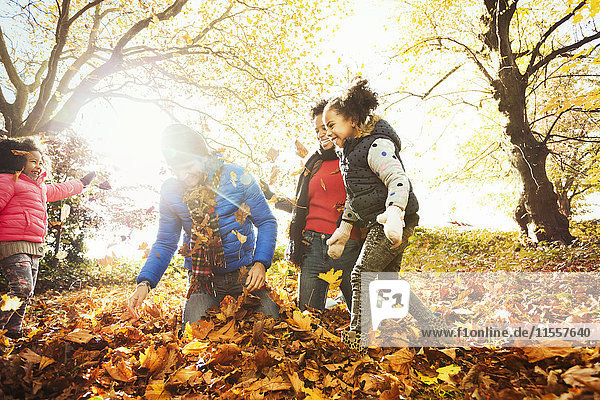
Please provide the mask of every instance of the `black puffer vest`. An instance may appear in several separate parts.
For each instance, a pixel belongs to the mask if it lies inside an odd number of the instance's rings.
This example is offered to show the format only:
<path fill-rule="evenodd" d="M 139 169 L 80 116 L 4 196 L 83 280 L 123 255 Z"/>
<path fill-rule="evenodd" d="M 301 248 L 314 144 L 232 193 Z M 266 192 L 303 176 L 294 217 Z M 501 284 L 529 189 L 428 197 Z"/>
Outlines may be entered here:
<path fill-rule="evenodd" d="M 343 177 L 352 211 L 365 223 L 369 225 L 375 222 L 377 216 L 386 210 L 386 202 L 389 190 L 370 168 L 368 164 L 368 153 L 374 141 L 379 138 L 391 139 L 395 145 L 395 157 L 402 163 L 399 153 L 401 146 L 400 139 L 386 120 L 380 120 L 369 135 L 361 137 L 346 139 L 340 160 L 340 169 Z M 405 211 L 405 217 L 416 213 L 419 208 L 417 199 L 413 192 L 412 184 L 410 184 L 408 201 Z"/>

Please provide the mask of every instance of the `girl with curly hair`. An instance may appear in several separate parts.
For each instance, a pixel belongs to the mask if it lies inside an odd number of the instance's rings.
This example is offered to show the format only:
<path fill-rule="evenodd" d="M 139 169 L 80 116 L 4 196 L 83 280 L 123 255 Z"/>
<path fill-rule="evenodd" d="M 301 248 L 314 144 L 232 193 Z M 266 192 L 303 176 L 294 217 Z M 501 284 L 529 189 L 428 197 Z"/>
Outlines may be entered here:
<path fill-rule="evenodd" d="M 47 231 L 48 216 L 47 211 L 47 202 L 60 200 L 81 193 L 84 187 L 90 183 L 95 175 L 94 171 L 80 179 L 49 185 L 43 183 L 46 175 L 43 169 L 42 153 L 32 140 L 27 139 L 20 141 L 4 138 L 0 143 L 0 270 L 7 281 L 9 286 L 8 296 L 15 297 L 21 301 L 20 307 L 16 310 L 0 311 L 0 331 L 6 330 L 5 336 L 15 339 L 22 337 L 22 323 L 24 314 L 35 287 L 39 265 L 39 259 L 44 253 L 43 245 Z"/>
<path fill-rule="evenodd" d="M 358 349 L 368 341 L 361 335 L 361 321 L 365 327 L 371 321 L 367 310 L 361 310 L 361 304 L 368 305 L 367 293 L 361 294 L 361 272 L 399 272 L 403 252 L 408 245 L 408 241 L 419 221 L 417 200 L 400 158 L 400 139 L 388 122 L 371 112 L 378 106 L 377 95 L 369 88 L 366 80 L 359 80 L 342 95 L 330 100 L 324 110 L 323 119 L 330 138 L 340 150 L 340 166 L 348 196 L 340 225 L 327 242 L 331 257 L 339 257 L 348 240 L 353 224 L 364 224 L 368 229 L 366 239 L 351 276 L 353 296 L 350 328 L 342 336 L 343 340 L 352 347 Z M 439 319 L 429 310 L 415 294 L 411 292 L 409 303 L 409 312 L 422 325 L 439 323 Z"/>

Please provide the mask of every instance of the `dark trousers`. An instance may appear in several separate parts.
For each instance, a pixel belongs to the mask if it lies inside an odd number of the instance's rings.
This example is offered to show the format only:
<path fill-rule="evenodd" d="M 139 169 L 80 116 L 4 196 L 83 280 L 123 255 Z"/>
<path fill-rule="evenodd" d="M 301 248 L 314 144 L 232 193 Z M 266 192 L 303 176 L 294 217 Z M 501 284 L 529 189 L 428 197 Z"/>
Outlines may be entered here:
<path fill-rule="evenodd" d="M 360 242 L 354 239 L 349 239 L 340 258 L 338 259 L 333 259 L 327 254 L 328 248 L 326 241 L 332 236 L 330 235 L 307 230 L 304 234 L 304 240 L 309 244 L 306 250 L 306 255 L 301 267 L 298 286 L 298 298 L 299 308 L 303 309 L 307 306 L 321 310 L 325 308 L 326 299 L 329 288 L 329 283 L 319 277 L 319 274 L 326 273 L 332 269 L 336 271 L 342 270 L 340 289 L 349 310 L 352 302 L 351 273 L 360 251 Z"/>
<path fill-rule="evenodd" d="M 206 316 L 206 310 L 213 306 L 220 304 L 227 295 L 236 298 L 242 294 L 244 285 L 238 281 L 239 270 L 228 273 L 214 276 L 213 281 L 214 295 L 206 293 L 193 293 L 185 303 L 183 313 L 183 324 L 194 322 L 198 321 L 201 317 Z M 261 304 L 255 309 L 274 318 L 279 318 L 279 306 L 270 298 L 265 289 L 261 289 L 251 293 L 261 298 Z"/>

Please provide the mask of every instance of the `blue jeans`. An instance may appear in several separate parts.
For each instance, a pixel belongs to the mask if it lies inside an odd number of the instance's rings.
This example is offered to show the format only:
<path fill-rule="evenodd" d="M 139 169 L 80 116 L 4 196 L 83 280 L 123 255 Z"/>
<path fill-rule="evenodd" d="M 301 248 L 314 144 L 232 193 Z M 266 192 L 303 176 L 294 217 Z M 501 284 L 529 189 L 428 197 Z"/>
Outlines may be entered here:
<path fill-rule="evenodd" d="M 317 276 L 321 273 L 326 273 L 333 268 L 335 271 L 342 270 L 340 289 L 350 310 L 352 301 L 351 273 L 360 252 L 361 247 L 360 242 L 354 239 L 349 239 L 340 258 L 336 260 L 329 257 L 327 253 L 328 247 L 326 242 L 331 236 L 331 235 L 310 231 L 304 231 L 304 241 L 310 244 L 306 247 L 306 255 L 301 267 L 301 271 L 299 275 L 298 296 L 299 308 L 304 310 L 306 306 L 321 310 L 325 308 L 326 297 L 329 288 L 329 284 Z"/>
<path fill-rule="evenodd" d="M 21 334 L 23 318 L 30 299 L 33 295 L 39 267 L 39 257 L 21 253 L 4 258 L 0 262 L 0 266 L 2 273 L 7 281 L 9 286 L 8 297 L 18 297 L 22 302 L 18 310 L 0 311 L 0 330 L 6 329 L 9 334 Z"/>
<path fill-rule="evenodd" d="M 237 299 L 243 292 L 243 287 L 242 283 L 238 282 L 239 270 L 220 275 L 215 275 L 213 279 L 213 285 L 216 296 L 205 293 L 194 293 L 185 302 L 183 313 L 183 324 L 195 322 L 207 315 L 205 311 L 214 306 L 218 306 L 227 295 Z M 256 310 L 274 318 L 279 318 L 279 306 L 270 298 L 265 289 L 260 289 L 251 293 L 257 296 L 261 299 L 260 305 L 256 307 Z M 187 276 L 190 276 L 190 271 Z"/>

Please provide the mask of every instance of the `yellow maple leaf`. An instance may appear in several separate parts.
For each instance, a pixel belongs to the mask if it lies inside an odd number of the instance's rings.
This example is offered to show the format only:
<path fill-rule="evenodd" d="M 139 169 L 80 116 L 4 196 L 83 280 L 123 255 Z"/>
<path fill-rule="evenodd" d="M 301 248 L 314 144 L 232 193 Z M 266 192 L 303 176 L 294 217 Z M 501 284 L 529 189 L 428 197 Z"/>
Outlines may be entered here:
<path fill-rule="evenodd" d="M 308 388 L 302 388 L 303 392 L 308 396 L 304 398 L 307 400 L 325 400 L 329 397 L 327 397 L 317 388 L 312 389 Z"/>
<path fill-rule="evenodd" d="M 21 306 L 22 302 L 19 298 L 10 296 L 7 295 L 9 294 L 6 294 L 2 296 L 0 303 L 0 310 L 3 311 L 10 311 L 17 310 Z"/>
<path fill-rule="evenodd" d="M 236 221 L 242 226 L 245 222 L 246 218 L 251 214 L 250 209 L 250 208 L 247 204 L 243 203 L 242 203 L 237 211 L 234 213 Z"/>
<path fill-rule="evenodd" d="M 158 380 L 154 380 L 149 382 L 149 383 L 146 387 L 146 392 L 145 390 L 144 398 L 151 400 L 167 400 L 172 398 L 172 395 L 165 388 L 164 382 Z"/>
<path fill-rule="evenodd" d="M 435 371 L 439 373 L 438 378 L 445 382 L 450 383 L 454 383 L 450 380 L 450 376 L 458 374 L 461 370 L 461 367 L 452 364 L 447 366 L 436 369 L 438 370 Z"/>
<path fill-rule="evenodd" d="M 417 371 L 417 375 L 418 375 L 420 380 L 427 385 L 430 385 L 435 384 L 438 382 L 438 378 L 436 377 L 431 377 L 424 375 Z"/>
<path fill-rule="evenodd" d="M 317 277 L 329 283 L 330 287 L 330 289 L 335 289 L 339 286 L 341 282 L 341 277 L 343 272 L 344 271 L 340 270 L 335 271 L 333 267 L 326 273 L 320 273 Z"/>
<path fill-rule="evenodd" d="M 109 374 L 113 379 L 124 382 L 130 382 L 135 381 L 136 377 L 131 367 L 122 360 L 120 360 L 114 365 L 112 361 L 102 364 L 103 367 Z"/>
<path fill-rule="evenodd" d="M 312 319 L 309 314 L 304 314 L 301 312 L 297 310 L 296 309 L 293 313 L 293 317 L 291 322 L 295 325 L 307 331 L 311 331 L 311 325 Z"/>

